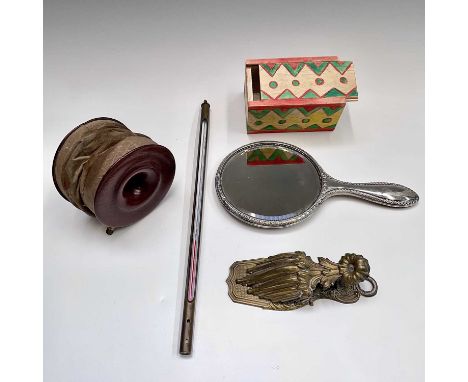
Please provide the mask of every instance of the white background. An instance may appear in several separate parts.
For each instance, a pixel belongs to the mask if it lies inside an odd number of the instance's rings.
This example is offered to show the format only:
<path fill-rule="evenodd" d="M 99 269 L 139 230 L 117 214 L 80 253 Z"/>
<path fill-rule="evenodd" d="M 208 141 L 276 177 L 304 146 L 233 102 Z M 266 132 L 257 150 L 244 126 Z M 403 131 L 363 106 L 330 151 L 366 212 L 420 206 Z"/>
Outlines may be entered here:
<path fill-rule="evenodd" d="M 44 154 L 44 373 L 46 381 L 142 381 L 181 380 L 189 376 L 196 381 L 294 381 L 313 378 L 323 381 L 423 381 L 424 369 L 424 143 L 423 8 L 420 2 L 379 2 L 378 6 L 365 2 L 293 3 L 205 4 L 188 8 L 178 3 L 110 6 L 46 1 L 45 25 Z M 144 133 L 173 151 L 177 164 L 175 181 L 165 200 L 145 219 L 108 237 L 104 228 L 61 198 L 54 188 L 50 174 L 53 153 L 63 137 L 76 125 L 99 115 L 119 119 L 134 131 Z M 332 176 L 349 181 L 390 181 L 405 184 L 420 193 L 420 205 L 406 210 L 389 209 L 346 198 L 329 199 L 308 221 L 284 230 L 267 231 L 248 227 L 230 217 L 217 201 L 213 185 L 215 170 L 225 155 L 241 145 L 266 138 L 296 144 L 310 153 Z M 336 130 L 330 133 L 246 135 L 243 96 L 243 61 L 247 58 L 323 55 L 336 54 L 355 63 L 360 101 L 348 105 Z M 337 261 L 344 252 L 357 252 L 370 259 L 371 273 L 380 286 L 378 295 L 349 306 L 327 301 L 293 312 L 270 312 L 230 302 L 225 282 L 230 264 L 236 260 L 259 257 L 302 249 L 311 257 L 323 256 Z M 179 330 L 185 274 L 192 171 L 199 105 L 205 97 L 211 104 L 211 124 L 193 356 L 188 359 L 178 356 Z M 340 15 L 331 28 L 329 19 L 314 12 L 320 6 L 322 15 Z M 295 32 L 275 31 L 279 20 Z M 294 23 L 282 20 L 295 8 Z"/>

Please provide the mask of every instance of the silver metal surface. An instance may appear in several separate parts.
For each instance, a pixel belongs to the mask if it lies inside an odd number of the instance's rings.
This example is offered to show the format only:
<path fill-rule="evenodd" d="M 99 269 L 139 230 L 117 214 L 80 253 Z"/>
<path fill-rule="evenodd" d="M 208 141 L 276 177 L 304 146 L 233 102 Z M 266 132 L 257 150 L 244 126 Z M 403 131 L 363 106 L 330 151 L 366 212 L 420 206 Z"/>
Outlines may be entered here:
<path fill-rule="evenodd" d="M 205 179 L 206 155 L 207 148 L 208 126 L 208 121 L 202 119 L 200 128 L 199 149 L 197 161 L 197 169 L 195 182 L 193 208 L 191 227 L 192 232 L 191 233 L 189 250 L 190 260 L 189 265 L 187 297 L 188 301 L 193 301 L 195 297 L 197 274 L 197 267 L 200 245 L 200 240 L 202 216 L 203 199 Z"/>
<path fill-rule="evenodd" d="M 190 355 L 192 350 L 192 343 L 195 313 L 196 290 L 198 265 L 199 261 L 202 220 L 203 199 L 204 195 L 205 173 L 207 150 L 209 126 L 209 114 L 210 106 L 205 99 L 201 107 L 201 111 L 200 126 L 198 136 L 196 169 L 195 173 L 191 222 L 190 241 L 189 243 L 185 293 L 179 352 L 183 355 Z"/>
<path fill-rule="evenodd" d="M 338 195 L 352 196 L 385 206 L 390 207 L 403 208 L 415 205 L 419 199 L 418 195 L 412 190 L 399 184 L 379 182 L 369 183 L 352 183 L 340 181 L 328 175 L 314 159 L 305 151 L 295 146 L 285 143 L 273 141 L 261 141 L 245 145 L 230 153 L 222 162 L 217 171 L 215 179 L 215 186 L 218 197 L 224 207 L 231 215 L 244 222 L 251 225 L 264 228 L 279 228 L 286 227 L 296 224 L 309 217 L 314 210 L 330 197 Z M 316 194 L 304 202 L 304 208 L 281 214 L 269 216 L 245 209 L 241 204 L 245 205 L 250 193 L 244 193 L 240 198 L 244 201 L 241 203 L 237 200 L 233 202 L 234 198 L 227 193 L 223 183 L 223 176 L 228 167 L 242 156 L 246 158 L 246 153 L 256 149 L 264 149 L 266 148 L 278 148 L 286 152 L 295 154 L 301 157 L 308 166 L 302 167 L 308 171 L 308 176 L 317 177 L 317 182 L 313 183 L 310 192 Z M 246 184 L 251 185 L 254 177 L 252 174 L 245 177 Z M 294 188 L 294 181 L 284 179 L 277 184 L 286 182 Z M 242 178 L 235 182 L 240 191 L 242 187 Z M 283 202 L 277 198 L 274 203 L 279 206 Z M 316 174 L 309 170 L 312 164 L 316 170 Z M 304 178 L 299 181 L 304 184 Z"/>

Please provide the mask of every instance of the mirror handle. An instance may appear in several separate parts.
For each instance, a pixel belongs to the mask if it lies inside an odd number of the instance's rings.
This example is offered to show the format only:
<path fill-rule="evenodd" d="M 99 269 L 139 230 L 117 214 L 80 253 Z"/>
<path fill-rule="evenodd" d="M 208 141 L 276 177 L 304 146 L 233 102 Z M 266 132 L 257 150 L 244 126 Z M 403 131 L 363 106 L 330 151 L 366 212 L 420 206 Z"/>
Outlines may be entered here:
<path fill-rule="evenodd" d="M 410 207 L 414 205 L 418 202 L 419 198 L 418 194 L 409 188 L 399 184 L 382 182 L 360 183 L 353 183 L 340 181 L 329 176 L 325 176 L 324 179 L 324 187 L 327 197 L 338 195 L 352 196 L 389 207 L 401 208 Z"/>

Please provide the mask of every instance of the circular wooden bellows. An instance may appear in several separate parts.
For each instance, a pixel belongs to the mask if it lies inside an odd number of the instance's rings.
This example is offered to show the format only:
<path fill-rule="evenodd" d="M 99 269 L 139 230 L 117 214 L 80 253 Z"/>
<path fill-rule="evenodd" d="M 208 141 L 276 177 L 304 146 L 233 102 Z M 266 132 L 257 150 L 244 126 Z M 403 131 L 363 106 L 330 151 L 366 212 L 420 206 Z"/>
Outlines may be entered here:
<path fill-rule="evenodd" d="M 145 135 L 134 133 L 119 121 L 109 118 L 96 118 L 79 125 L 66 136 L 58 147 L 54 158 L 52 172 L 55 185 L 59 193 L 77 208 L 96 218 L 108 228 L 108 233 L 112 233 L 114 228 L 131 225 L 151 212 L 165 196 L 171 186 L 175 172 L 175 161 L 171 152 L 166 148 L 156 143 Z"/>

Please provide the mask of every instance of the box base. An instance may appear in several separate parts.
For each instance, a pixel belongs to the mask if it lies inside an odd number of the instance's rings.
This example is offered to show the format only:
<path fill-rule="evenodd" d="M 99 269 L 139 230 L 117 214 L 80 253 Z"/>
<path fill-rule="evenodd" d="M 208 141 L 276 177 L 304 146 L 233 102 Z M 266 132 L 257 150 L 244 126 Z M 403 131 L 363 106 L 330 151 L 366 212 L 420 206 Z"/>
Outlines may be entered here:
<path fill-rule="evenodd" d="M 323 106 L 319 105 L 318 106 L 308 107 L 278 108 L 258 110 L 247 110 L 247 133 L 299 132 L 333 131 L 337 124 L 344 108 L 344 105 Z"/>
<path fill-rule="evenodd" d="M 281 133 L 302 132 L 320 132 L 333 131 L 335 128 L 335 126 L 331 127 L 324 128 L 308 129 L 285 129 L 265 130 L 254 130 L 247 128 L 247 134 L 256 134 L 277 133 Z"/>

